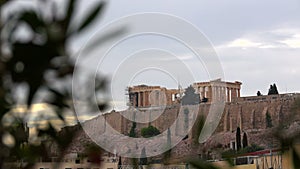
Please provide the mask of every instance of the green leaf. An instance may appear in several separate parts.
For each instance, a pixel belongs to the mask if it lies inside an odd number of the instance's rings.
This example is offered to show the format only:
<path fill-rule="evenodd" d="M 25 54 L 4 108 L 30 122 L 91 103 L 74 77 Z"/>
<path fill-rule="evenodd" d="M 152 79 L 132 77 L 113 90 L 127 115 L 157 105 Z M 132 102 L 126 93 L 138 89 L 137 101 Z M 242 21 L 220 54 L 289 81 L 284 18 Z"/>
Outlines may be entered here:
<path fill-rule="evenodd" d="M 4 4 L 8 2 L 10 0 L 0 0 L 0 7 Z"/>
<path fill-rule="evenodd" d="M 21 13 L 20 17 L 17 20 L 20 22 L 24 22 L 28 24 L 34 32 L 39 32 L 40 28 L 45 26 L 45 24 L 39 17 L 35 11 L 26 11 L 22 13 Z"/>
<path fill-rule="evenodd" d="M 65 92 L 62 93 L 48 86 L 47 85 L 48 90 L 54 95 L 53 99 L 51 99 L 48 101 L 46 102 L 55 106 L 56 106 L 61 109 L 65 108 L 69 108 L 69 104 L 68 106 L 65 102 L 65 99 L 67 99 L 68 94 Z"/>
<path fill-rule="evenodd" d="M 74 10 L 77 0 L 69 0 L 69 3 L 67 9 L 66 15 L 64 20 L 62 24 L 63 24 L 64 33 L 65 31 L 66 33 L 69 28 L 70 26 L 70 21 L 71 21 Z"/>
<path fill-rule="evenodd" d="M 83 30 L 92 23 L 97 16 L 102 10 L 105 5 L 105 4 L 106 3 L 102 2 L 98 5 L 92 10 L 91 11 L 80 25 L 77 31 L 78 32 L 82 31 Z"/>
<path fill-rule="evenodd" d="M 105 110 L 108 106 L 106 103 L 99 103 L 98 106 L 99 110 L 101 111 Z"/>
<path fill-rule="evenodd" d="M 44 81 L 44 73 L 49 67 L 50 60 L 57 55 L 56 51 L 49 47 L 44 45 L 43 46 L 32 43 L 14 43 L 12 50 L 13 57 L 9 60 L 8 65 L 8 69 L 11 73 L 12 80 L 15 82 L 26 82 L 29 86 L 28 102 L 26 103 L 29 105 L 31 104 L 35 94 Z M 24 68 L 20 71 L 16 71 L 15 67 L 18 63 L 22 63 Z"/>
<path fill-rule="evenodd" d="M 52 138 L 57 139 L 57 134 L 56 130 L 52 125 L 52 124 L 48 122 L 48 128 L 44 130 L 41 129 L 40 131 L 39 129 L 38 136 L 45 136 L 43 135 L 50 136 Z"/>

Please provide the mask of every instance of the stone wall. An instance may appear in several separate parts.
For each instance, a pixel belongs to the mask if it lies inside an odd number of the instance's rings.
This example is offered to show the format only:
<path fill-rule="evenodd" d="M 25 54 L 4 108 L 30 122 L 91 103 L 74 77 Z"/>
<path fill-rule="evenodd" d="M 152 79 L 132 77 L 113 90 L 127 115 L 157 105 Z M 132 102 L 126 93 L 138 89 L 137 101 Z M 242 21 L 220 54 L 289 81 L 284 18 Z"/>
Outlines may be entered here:
<path fill-rule="evenodd" d="M 297 94 L 283 94 L 281 95 L 262 96 L 252 97 L 246 97 L 240 98 L 233 102 L 226 104 L 221 122 L 216 132 L 220 132 L 235 131 L 237 127 L 241 127 L 241 131 L 246 130 L 258 130 L 267 128 L 266 119 L 267 112 L 271 117 L 272 122 L 273 126 L 284 123 L 284 121 L 290 114 L 289 110 L 295 99 L 300 96 Z"/>
<path fill-rule="evenodd" d="M 216 148 L 228 148 L 232 146 L 231 144 L 235 141 L 235 134 L 237 127 L 241 127 L 241 133 L 246 133 L 248 137 L 248 145 L 255 144 L 267 147 L 273 140 L 270 130 L 267 126 L 266 118 L 266 114 L 270 115 L 273 127 L 279 124 L 284 124 L 291 114 L 290 109 L 295 100 L 300 97 L 300 94 L 284 94 L 280 95 L 247 97 L 242 97 L 227 103 L 225 105 L 224 111 L 220 122 L 212 137 L 205 143 L 198 146 L 197 148 L 193 147 L 193 142 L 197 136 L 197 128 L 194 127 L 189 134 L 189 138 L 181 142 L 176 147 L 172 149 L 172 155 L 173 159 L 179 159 L 190 154 L 197 154 L 206 153 L 208 150 Z M 160 109 L 146 110 L 142 111 L 146 114 L 145 118 L 150 118 L 146 121 L 152 121 L 145 123 L 137 123 L 136 133 L 139 137 L 141 128 L 151 125 L 155 126 L 162 132 L 168 129 L 182 113 L 182 109 L 180 112 L 180 105 L 167 106 L 167 107 L 158 118 L 154 120 L 152 115 L 161 111 Z M 139 111 L 131 109 L 119 112 L 113 112 L 105 114 L 104 117 L 109 124 L 111 126 L 117 131 L 126 135 L 128 135 L 133 124 L 130 120 L 125 118 L 120 114 L 134 112 L 139 114 Z M 209 111 L 211 104 L 209 103 L 202 103 L 199 105 L 198 116 L 206 117 Z M 101 125 L 97 125 L 100 117 L 88 121 L 84 124 L 90 127 L 101 128 L 99 131 L 105 131 L 105 126 Z M 186 124 L 182 121 L 180 121 L 176 124 L 178 132 L 184 130 Z M 188 120 L 192 120 L 198 118 L 195 116 L 190 116 Z M 300 117 L 296 116 L 295 121 L 300 119 Z M 176 131 L 171 133 L 176 135 Z"/>
<path fill-rule="evenodd" d="M 232 132 L 236 131 L 236 127 L 240 127 L 242 131 L 254 131 L 268 128 L 267 127 L 266 120 L 266 114 L 268 113 L 271 117 L 272 122 L 273 126 L 284 123 L 284 119 L 288 117 L 290 113 L 289 110 L 291 105 L 294 101 L 300 95 L 296 94 L 281 94 L 283 95 L 266 96 L 242 97 L 235 101 L 226 103 L 225 106 L 222 118 L 217 129 L 216 129 L 215 133 L 226 132 Z M 154 121 L 146 124 L 142 123 L 138 123 L 137 126 L 138 129 L 149 125 L 150 124 L 156 127 L 161 131 L 165 131 L 168 127 L 172 125 L 178 115 L 180 105 L 175 105 L 166 107 L 165 111 Z M 131 121 L 118 114 L 117 111 L 106 115 L 108 122 L 117 130 L 124 134 L 128 134 L 132 125 Z M 206 117 L 209 111 L 211 103 L 200 103 L 199 108 L 198 115 L 202 115 Z M 161 110 L 152 110 L 147 112 L 151 114 L 151 112 L 159 111 Z M 178 127 L 182 127 L 182 124 Z"/>
<path fill-rule="evenodd" d="M 277 95 L 253 97 L 244 97 L 226 104 L 221 121 L 214 133 L 204 144 L 201 144 L 197 147 L 192 148 L 192 152 L 184 154 L 192 145 L 192 136 L 188 142 L 183 142 L 177 145 L 172 151 L 173 159 L 183 159 L 191 154 L 198 154 L 202 156 L 206 154 L 214 152 L 221 151 L 225 149 L 234 148 L 231 144 L 235 141 L 237 127 L 241 127 L 241 138 L 245 132 L 248 138 L 248 145 L 255 144 L 265 148 L 267 148 L 279 146 L 279 143 L 272 133 L 274 128 L 267 127 L 266 114 L 270 115 L 273 126 L 283 125 L 287 128 L 294 128 L 291 130 L 299 130 L 299 123 L 295 124 L 295 123 L 300 121 L 300 117 L 297 113 L 294 117 L 291 111 L 291 107 L 297 98 L 300 98 L 300 94 L 284 94 L 280 95 Z M 199 114 L 207 115 L 207 106 L 209 105 L 200 105 Z M 191 134 L 193 135 L 197 130 L 194 129 Z M 294 133 L 298 131 L 290 131 Z"/>

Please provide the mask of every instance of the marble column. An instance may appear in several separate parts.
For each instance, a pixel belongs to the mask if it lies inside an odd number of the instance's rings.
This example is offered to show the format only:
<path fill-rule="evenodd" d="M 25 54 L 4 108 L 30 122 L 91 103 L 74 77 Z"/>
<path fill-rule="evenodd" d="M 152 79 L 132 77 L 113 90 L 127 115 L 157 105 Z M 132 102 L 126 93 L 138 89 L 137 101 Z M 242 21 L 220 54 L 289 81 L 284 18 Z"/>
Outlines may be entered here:
<path fill-rule="evenodd" d="M 223 86 L 221 86 L 221 95 L 220 100 L 223 102 L 225 99 L 225 95 L 224 97 L 225 93 L 225 90 Z"/>
<path fill-rule="evenodd" d="M 214 102 L 215 102 L 216 96 L 216 91 L 215 86 L 211 86 L 211 92 L 212 90 L 211 96 L 212 94 L 211 101 Z"/>
<path fill-rule="evenodd" d="M 227 102 L 230 102 L 230 90 L 227 86 L 226 90 L 227 88 Z"/>
<path fill-rule="evenodd" d="M 208 86 L 207 89 L 208 91 L 207 98 L 209 98 L 209 102 L 212 102 L 213 101 L 212 94 L 212 86 Z"/>
<path fill-rule="evenodd" d="M 232 88 L 231 99 L 232 100 L 236 99 L 237 97 L 237 92 L 236 88 Z"/>
<path fill-rule="evenodd" d="M 146 105 L 146 91 L 144 91 L 143 94 L 143 107 L 147 106 Z"/>
<path fill-rule="evenodd" d="M 204 96 L 205 98 L 205 93 L 204 95 L 205 91 L 204 93 L 204 88 L 202 87 L 200 87 L 200 95 L 202 100 Z"/>
<path fill-rule="evenodd" d="M 230 92 L 231 90 L 231 101 L 233 101 L 234 97 L 234 88 L 231 88 Z"/>
<path fill-rule="evenodd" d="M 142 107 L 143 105 L 143 93 L 141 92 L 139 92 L 140 97 L 139 98 L 139 107 Z"/>
<path fill-rule="evenodd" d="M 149 91 L 145 91 L 145 100 L 147 108 L 149 105 L 150 107 L 149 100 Z"/>
<path fill-rule="evenodd" d="M 217 95 L 217 101 L 220 101 L 221 88 L 218 86 L 216 87 Z"/>

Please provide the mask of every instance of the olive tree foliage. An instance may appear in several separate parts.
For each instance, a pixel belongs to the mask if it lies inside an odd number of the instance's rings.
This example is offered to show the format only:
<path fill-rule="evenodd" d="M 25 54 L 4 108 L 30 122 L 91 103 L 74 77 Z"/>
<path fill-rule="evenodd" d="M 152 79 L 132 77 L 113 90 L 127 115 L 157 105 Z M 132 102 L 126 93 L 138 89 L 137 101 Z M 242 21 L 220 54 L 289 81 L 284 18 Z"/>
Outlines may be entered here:
<path fill-rule="evenodd" d="M 268 95 L 275 95 L 279 94 L 276 84 L 274 83 L 272 86 L 271 84 L 268 92 Z"/>
<path fill-rule="evenodd" d="M 40 144 L 32 144 L 26 143 L 29 135 L 26 126 L 28 116 L 31 112 L 30 108 L 37 103 L 47 103 L 54 111 L 57 117 L 61 122 L 66 123 L 66 120 L 63 114 L 66 110 L 72 111 L 71 83 L 74 67 L 74 58 L 70 56 L 70 51 L 67 50 L 69 40 L 85 31 L 101 14 L 105 6 L 103 1 L 98 2 L 80 19 L 76 19 L 76 24 L 74 24 L 75 9 L 78 4 L 78 0 L 61 1 L 57 2 L 50 0 L 31 1 L 27 3 L 35 3 L 35 8 L 21 8 L 10 13 L 9 11 L 4 15 L 2 11 L 15 1 L 4 0 L 0 0 L 1 9 L 0 24 L 1 37 L 0 42 L 0 120 L 0 137 L 2 140 L 0 143 L 0 169 L 5 160 L 26 160 L 29 167 L 38 158 L 49 158 L 49 147 L 43 142 Z M 48 122 L 48 128 L 37 129 L 38 136 L 50 138 L 59 145 L 58 154 L 62 155 L 65 148 L 67 148 L 73 137 L 74 131 L 69 133 L 64 139 L 57 137 L 55 127 L 52 123 Z M 9 115 L 14 118 L 8 120 L 5 118 L 10 114 L 13 107 L 17 107 L 19 104 L 23 105 L 23 112 L 21 116 Z M 106 82 L 104 77 L 95 79 L 98 80 L 94 89 L 105 89 Z M 19 95 L 17 88 L 21 86 L 22 96 L 26 100 L 20 103 L 17 96 Z M 110 36 L 100 37 L 98 41 L 99 43 L 119 34 L 115 32 Z M 24 39 L 18 32 L 25 29 L 28 36 Z M 99 109 L 104 109 L 108 105 L 104 102 L 98 105 Z M 63 13 L 58 11 L 58 6 L 65 6 Z M 36 99 L 42 94 L 46 94 L 46 99 Z M 10 144 L 6 144 L 5 140 L 10 140 Z M 60 84 L 58 88 L 56 84 Z"/>
<path fill-rule="evenodd" d="M 236 138 L 237 150 L 238 152 L 241 148 L 241 132 L 240 127 L 237 127 L 236 134 Z"/>

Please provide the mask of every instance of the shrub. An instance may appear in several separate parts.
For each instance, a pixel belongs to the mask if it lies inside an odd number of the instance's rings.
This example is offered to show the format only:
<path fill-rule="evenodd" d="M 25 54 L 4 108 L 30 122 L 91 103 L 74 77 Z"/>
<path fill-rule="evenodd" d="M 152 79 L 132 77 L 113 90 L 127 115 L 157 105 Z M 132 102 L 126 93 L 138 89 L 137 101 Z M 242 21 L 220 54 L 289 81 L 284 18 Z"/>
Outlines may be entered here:
<path fill-rule="evenodd" d="M 136 128 L 136 122 L 133 122 L 129 135 L 129 137 L 131 137 L 135 138 L 136 136 L 135 130 Z"/>
<path fill-rule="evenodd" d="M 151 125 L 149 127 L 143 128 L 141 130 L 141 135 L 146 138 L 152 137 L 157 135 L 160 134 L 160 131 L 155 127 Z"/>

